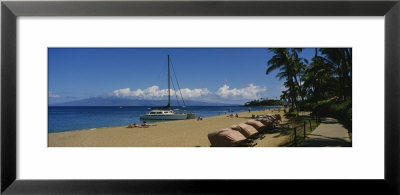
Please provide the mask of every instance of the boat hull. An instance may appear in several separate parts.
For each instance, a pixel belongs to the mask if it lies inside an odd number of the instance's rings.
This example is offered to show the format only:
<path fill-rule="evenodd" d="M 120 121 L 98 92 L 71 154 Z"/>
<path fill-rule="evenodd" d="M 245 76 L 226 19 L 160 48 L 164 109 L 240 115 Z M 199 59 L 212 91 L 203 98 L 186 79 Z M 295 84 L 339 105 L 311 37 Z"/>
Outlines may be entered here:
<path fill-rule="evenodd" d="M 176 114 L 172 115 L 144 115 L 140 116 L 140 119 L 143 120 L 183 120 L 187 119 L 187 114 Z"/>

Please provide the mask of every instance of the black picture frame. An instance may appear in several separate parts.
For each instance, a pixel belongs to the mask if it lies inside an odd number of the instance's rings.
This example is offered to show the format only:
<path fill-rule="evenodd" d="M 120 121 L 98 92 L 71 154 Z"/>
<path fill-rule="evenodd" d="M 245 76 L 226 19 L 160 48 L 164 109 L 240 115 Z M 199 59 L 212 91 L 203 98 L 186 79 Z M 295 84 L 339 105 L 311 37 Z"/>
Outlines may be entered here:
<path fill-rule="evenodd" d="M 400 164 L 399 151 L 400 108 L 399 104 L 400 94 L 400 41 L 399 37 L 400 29 L 400 5 L 399 0 L 376 1 L 372 0 L 347 0 L 335 1 L 313 0 L 291 0 L 227 1 L 218 0 L 212 1 L 190 1 L 184 0 L 162 1 L 105 1 L 1 1 L 1 174 L 1 193 L 8 194 L 83 194 L 91 193 L 114 194 L 169 194 L 173 193 L 196 194 L 234 194 L 238 193 L 247 194 L 268 189 L 265 193 L 270 193 L 270 190 L 285 194 L 304 192 L 311 194 L 359 194 L 363 192 L 385 194 L 400 194 L 400 180 L 399 176 Z M 16 179 L 16 118 L 17 78 L 16 56 L 17 46 L 16 42 L 17 20 L 18 16 L 385 16 L 385 175 L 383 180 L 24 180 Z M 262 162 L 256 162 L 257 166 L 262 166 Z"/>

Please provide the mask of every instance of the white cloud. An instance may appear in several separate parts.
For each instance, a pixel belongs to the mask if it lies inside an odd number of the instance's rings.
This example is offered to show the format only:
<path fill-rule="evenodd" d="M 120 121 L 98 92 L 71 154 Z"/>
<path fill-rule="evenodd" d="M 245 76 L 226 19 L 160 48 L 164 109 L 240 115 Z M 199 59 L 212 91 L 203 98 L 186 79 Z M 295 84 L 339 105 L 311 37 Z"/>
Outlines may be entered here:
<path fill-rule="evenodd" d="M 48 94 L 49 98 L 60 98 L 61 96 L 51 91 L 50 90 Z"/>
<path fill-rule="evenodd" d="M 192 98 L 195 97 L 199 97 L 206 96 L 212 94 L 207 88 L 198 89 L 194 89 L 184 88 L 186 89 L 181 89 L 182 95 L 184 97 Z"/>
<path fill-rule="evenodd" d="M 212 92 L 206 88 L 199 88 L 191 89 L 187 88 L 181 89 L 181 91 L 183 98 L 193 100 L 228 100 L 237 99 L 248 100 L 257 99 L 261 97 L 260 93 L 265 92 L 267 87 L 263 86 L 258 86 L 250 83 L 247 87 L 238 89 L 236 88 L 230 89 L 229 85 L 225 85 L 219 88 L 217 92 Z M 122 97 L 140 99 L 152 99 L 150 100 L 165 99 L 168 95 L 168 89 L 162 89 L 158 86 L 152 86 L 145 89 L 140 89 L 132 90 L 129 88 L 118 89 L 113 91 L 112 95 L 118 97 Z M 175 96 L 175 91 L 171 88 L 171 96 Z M 179 91 L 176 92 L 179 98 L 180 94 Z"/>
<path fill-rule="evenodd" d="M 130 96 L 131 93 L 130 88 L 126 88 L 122 89 L 114 90 L 113 93 L 115 96 L 120 97 Z"/>
<path fill-rule="evenodd" d="M 233 97 L 237 98 L 237 97 L 249 100 L 252 99 L 257 99 L 261 97 L 260 94 L 261 93 L 266 91 L 266 87 L 264 86 L 257 86 L 253 84 L 249 84 L 247 87 L 239 89 L 236 88 L 230 89 L 231 88 L 227 85 L 225 85 L 219 88 L 219 90 L 215 93 L 218 95 L 223 98 L 228 98 Z"/>
<path fill-rule="evenodd" d="M 152 86 L 145 89 L 140 89 L 132 90 L 129 88 L 120 89 L 116 90 L 113 91 L 113 95 L 117 97 L 134 97 L 142 99 L 161 99 L 168 96 L 168 89 L 160 89 L 159 86 Z M 206 88 L 199 89 L 195 89 L 183 88 L 185 89 L 181 89 L 182 95 L 183 97 L 190 98 L 197 98 L 203 96 L 205 96 L 212 93 Z M 172 88 L 170 91 L 171 95 L 175 95 L 175 92 Z M 177 90 L 177 95 L 180 95 L 178 91 Z"/>

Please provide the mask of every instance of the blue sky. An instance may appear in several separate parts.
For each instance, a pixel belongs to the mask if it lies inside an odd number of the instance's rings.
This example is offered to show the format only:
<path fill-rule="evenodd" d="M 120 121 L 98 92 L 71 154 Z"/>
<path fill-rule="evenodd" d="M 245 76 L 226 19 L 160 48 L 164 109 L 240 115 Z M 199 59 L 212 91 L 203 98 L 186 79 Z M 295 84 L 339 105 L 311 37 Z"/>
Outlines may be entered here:
<path fill-rule="evenodd" d="M 117 97 L 137 99 L 166 99 L 167 79 L 167 55 L 170 54 L 172 63 L 185 99 L 227 103 L 231 102 L 240 103 L 259 98 L 279 98 L 284 82 L 275 77 L 277 70 L 266 76 L 267 61 L 274 55 L 265 48 L 177 48 L 173 49 L 165 48 L 49 48 L 48 52 L 49 64 L 49 104 L 58 103 L 94 97 Z M 300 56 L 310 60 L 314 55 L 314 49 L 304 49 Z"/>

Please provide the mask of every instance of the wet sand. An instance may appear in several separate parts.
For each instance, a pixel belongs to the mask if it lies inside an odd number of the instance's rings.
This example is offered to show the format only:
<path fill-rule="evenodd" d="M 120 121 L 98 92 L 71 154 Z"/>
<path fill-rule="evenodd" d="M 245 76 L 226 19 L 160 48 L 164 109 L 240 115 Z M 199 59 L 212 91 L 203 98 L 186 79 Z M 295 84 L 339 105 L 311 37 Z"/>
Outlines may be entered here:
<path fill-rule="evenodd" d="M 262 111 L 255 111 L 238 113 L 239 118 L 231 118 L 225 115 L 210 117 L 198 121 L 195 119 L 154 123 L 157 126 L 151 126 L 147 128 L 127 128 L 127 126 L 100 128 L 93 130 L 81 130 L 56 133 L 51 133 L 48 135 L 49 147 L 209 147 L 210 143 L 207 136 L 210 133 L 224 128 L 228 128 L 235 124 L 241 123 L 251 119 L 251 114 L 260 115 L 270 113 L 274 114 L 279 113 L 282 117 L 284 124 L 286 120 L 283 116 L 283 110 L 266 110 Z M 284 132 L 276 131 L 271 131 L 265 135 L 265 138 L 256 140 L 257 144 L 256 147 L 274 147 L 279 146 L 287 142 L 290 135 Z"/>

